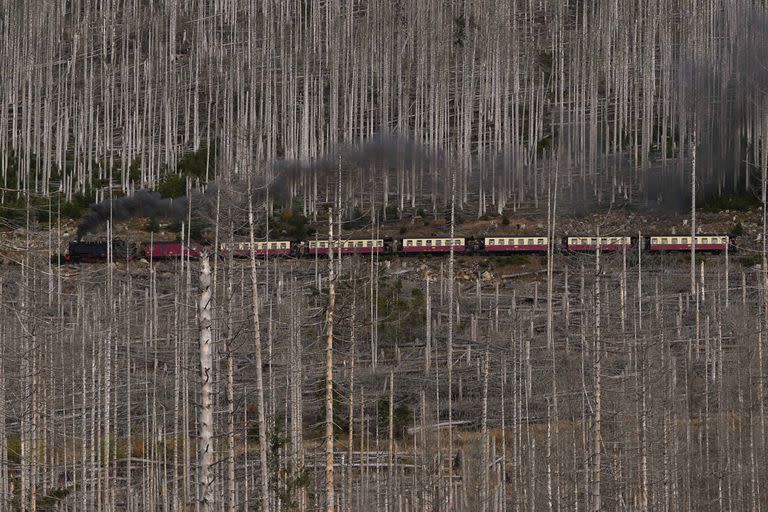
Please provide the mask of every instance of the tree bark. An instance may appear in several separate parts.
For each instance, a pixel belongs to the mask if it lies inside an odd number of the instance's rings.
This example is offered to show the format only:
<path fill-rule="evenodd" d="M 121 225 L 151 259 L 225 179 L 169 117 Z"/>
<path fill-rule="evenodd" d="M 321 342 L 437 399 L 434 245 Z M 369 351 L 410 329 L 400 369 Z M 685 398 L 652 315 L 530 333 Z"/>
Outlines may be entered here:
<path fill-rule="evenodd" d="M 198 446 L 200 462 L 200 468 L 198 478 L 201 500 L 201 511 L 206 512 L 214 510 L 214 500 L 213 477 L 211 470 L 214 449 L 213 442 L 213 414 L 211 398 L 212 392 L 213 367 L 211 321 L 211 275 L 209 257 L 206 251 L 201 256 L 199 313 L 199 352 L 200 374 L 200 391 L 201 395 L 198 427 L 200 432 L 200 437 Z"/>
<path fill-rule="evenodd" d="M 326 454 L 325 469 L 326 512 L 334 512 L 335 508 L 334 479 L 334 443 L 333 378 L 333 347 L 335 298 L 335 279 L 333 249 L 333 221 L 332 208 L 328 210 L 329 222 L 329 233 L 328 237 L 329 245 L 328 253 L 329 257 L 328 269 L 329 273 L 328 282 L 328 301 L 325 320 L 326 328 L 325 373 L 325 450 Z"/>

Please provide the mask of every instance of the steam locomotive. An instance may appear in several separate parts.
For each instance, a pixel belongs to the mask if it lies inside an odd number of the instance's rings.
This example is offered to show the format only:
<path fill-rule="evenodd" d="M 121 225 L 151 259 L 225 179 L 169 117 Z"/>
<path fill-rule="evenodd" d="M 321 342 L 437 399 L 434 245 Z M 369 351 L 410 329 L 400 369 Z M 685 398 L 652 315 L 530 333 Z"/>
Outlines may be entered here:
<path fill-rule="evenodd" d="M 298 241 L 282 240 L 268 241 L 223 243 L 219 244 L 219 254 L 242 258 L 253 254 L 258 257 L 289 257 L 300 258 L 326 256 L 332 249 L 334 253 L 367 255 L 380 254 L 390 254 L 404 256 L 422 254 L 444 255 L 452 250 L 458 254 L 500 255 L 522 253 L 545 254 L 550 246 L 550 238 L 543 236 L 512 236 L 501 235 L 488 237 L 454 237 L 351 239 L 331 242 L 321 239 Z M 111 261 L 130 261 L 139 257 L 156 260 L 186 257 L 197 259 L 206 247 L 198 242 L 162 241 L 152 241 L 136 244 L 117 239 L 110 242 L 70 242 L 65 260 L 72 263 L 87 263 Z M 602 252 L 630 251 L 642 242 L 644 250 L 656 253 L 692 251 L 693 241 L 690 236 L 664 235 L 644 237 L 640 243 L 638 237 L 620 236 L 586 236 L 565 236 L 557 243 L 552 244 L 553 250 L 560 250 L 567 253 Z M 696 251 L 718 253 L 735 249 L 727 235 L 700 235 L 695 237 Z"/>

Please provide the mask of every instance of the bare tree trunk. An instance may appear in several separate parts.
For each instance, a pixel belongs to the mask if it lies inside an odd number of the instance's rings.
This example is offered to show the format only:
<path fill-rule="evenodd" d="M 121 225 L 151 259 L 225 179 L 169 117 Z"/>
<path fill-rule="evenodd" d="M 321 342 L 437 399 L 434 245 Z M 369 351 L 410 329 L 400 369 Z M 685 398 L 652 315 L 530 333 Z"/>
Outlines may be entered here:
<path fill-rule="evenodd" d="M 269 473 L 267 455 L 267 432 L 265 412 L 263 381 L 262 350 L 258 297 L 259 293 L 255 250 L 250 250 L 252 297 L 252 313 L 254 334 L 257 400 L 259 435 L 259 454 L 262 512 L 269 512 L 270 508 L 269 489 L 268 485 L 269 479 Z M 250 242 L 250 247 L 255 249 L 255 237 L 252 190 L 249 172 L 248 187 L 248 218 Z"/>
<path fill-rule="evenodd" d="M 593 456 L 594 462 L 592 486 L 592 512 L 598 512 L 602 511 L 601 498 L 601 475 L 602 430 L 601 361 L 602 357 L 601 338 L 601 328 L 600 275 L 601 271 L 600 262 L 600 236 L 598 231 L 597 235 L 598 245 L 595 260 L 596 271 L 595 278 L 595 335 L 593 356 L 594 402 L 594 449 Z"/>
<path fill-rule="evenodd" d="M 326 459 L 325 463 L 326 493 L 326 512 L 333 512 L 335 508 L 334 481 L 334 434 L 333 411 L 333 347 L 334 325 L 335 293 L 333 230 L 333 220 L 332 209 L 329 209 L 329 231 L 328 240 L 329 268 L 328 302 L 325 321 L 326 325 L 325 396 L 325 441 Z"/>
<path fill-rule="evenodd" d="M 226 341 L 227 375 L 226 385 L 227 407 L 227 507 L 229 512 L 234 512 L 236 508 L 236 490 L 235 469 L 235 446 L 234 387 L 234 362 L 232 350 L 232 345 L 234 336 L 232 303 L 233 299 L 233 275 L 232 250 L 228 255 L 229 261 L 227 267 L 228 275 L 226 280 L 227 284 L 226 302 L 227 306 L 227 326 Z M 230 224 L 230 240 L 232 231 Z"/>
<path fill-rule="evenodd" d="M 213 442 L 213 409 L 211 400 L 213 372 L 211 319 L 211 274 L 208 253 L 204 252 L 201 257 L 199 314 L 199 325 L 200 331 L 199 342 L 200 382 L 201 402 L 199 416 L 200 437 L 198 446 L 200 461 L 200 468 L 198 476 L 198 483 L 201 495 L 201 508 L 202 512 L 214 510 L 213 476 L 211 470 L 214 449 Z"/>
<path fill-rule="evenodd" d="M 693 129 L 691 145 L 691 196 L 691 235 L 690 276 L 691 296 L 696 295 L 695 263 L 696 249 L 696 167 L 697 145 L 697 128 L 696 124 L 697 120 L 694 114 L 693 125 Z M 698 332 L 698 323 L 697 330 Z"/>
<path fill-rule="evenodd" d="M 449 460 L 448 483 L 449 487 L 448 492 L 448 506 L 449 510 L 454 507 L 453 472 L 452 468 L 454 461 L 453 427 L 452 423 L 453 417 L 453 401 L 452 396 L 453 374 L 453 340 L 454 306 L 454 261 L 455 257 L 454 250 L 456 184 L 455 183 L 455 169 L 452 169 L 451 178 L 450 245 L 448 279 L 448 308 L 449 312 L 448 317 L 447 367 L 447 375 L 448 425 Z"/>

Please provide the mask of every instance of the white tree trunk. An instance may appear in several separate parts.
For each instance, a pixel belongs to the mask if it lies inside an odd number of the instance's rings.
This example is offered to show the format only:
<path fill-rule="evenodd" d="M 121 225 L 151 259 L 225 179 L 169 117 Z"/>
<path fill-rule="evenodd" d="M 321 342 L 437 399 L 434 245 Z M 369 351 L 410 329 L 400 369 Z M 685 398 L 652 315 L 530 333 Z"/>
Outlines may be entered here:
<path fill-rule="evenodd" d="M 199 449 L 200 467 L 198 478 L 201 500 L 201 511 L 206 512 L 214 510 L 213 476 L 211 470 L 214 449 L 213 442 L 213 413 L 211 400 L 212 392 L 213 367 L 211 321 L 211 274 L 208 253 L 204 251 L 201 256 L 199 314 L 199 330 L 200 391 L 199 430 Z"/>
<path fill-rule="evenodd" d="M 328 305 L 326 311 L 326 339 L 325 406 L 325 443 L 326 459 L 325 463 L 326 491 L 326 512 L 333 512 L 335 508 L 334 479 L 334 435 L 333 412 L 333 341 L 335 298 L 335 280 L 333 254 L 333 219 L 332 210 L 329 208 L 329 233 L 328 237 L 329 243 L 329 261 L 328 265 L 329 277 Z"/>

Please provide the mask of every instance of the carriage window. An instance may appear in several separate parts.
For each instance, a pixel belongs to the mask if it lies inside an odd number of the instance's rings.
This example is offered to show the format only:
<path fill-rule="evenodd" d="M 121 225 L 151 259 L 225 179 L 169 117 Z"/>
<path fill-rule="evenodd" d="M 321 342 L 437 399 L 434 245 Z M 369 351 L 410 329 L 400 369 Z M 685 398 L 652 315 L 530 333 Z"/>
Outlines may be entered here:
<path fill-rule="evenodd" d="M 545 239 L 538 239 L 538 243 L 539 245 L 543 245 L 545 243 L 544 240 Z"/>
<path fill-rule="evenodd" d="M 489 245 L 496 245 L 496 240 L 494 239 L 490 239 L 489 241 Z"/>
<path fill-rule="evenodd" d="M 422 245 L 422 241 L 421 240 L 417 240 L 416 243 L 417 246 L 421 246 Z"/>
<path fill-rule="evenodd" d="M 406 243 L 407 246 L 411 246 L 413 245 L 412 240 L 407 240 Z"/>

